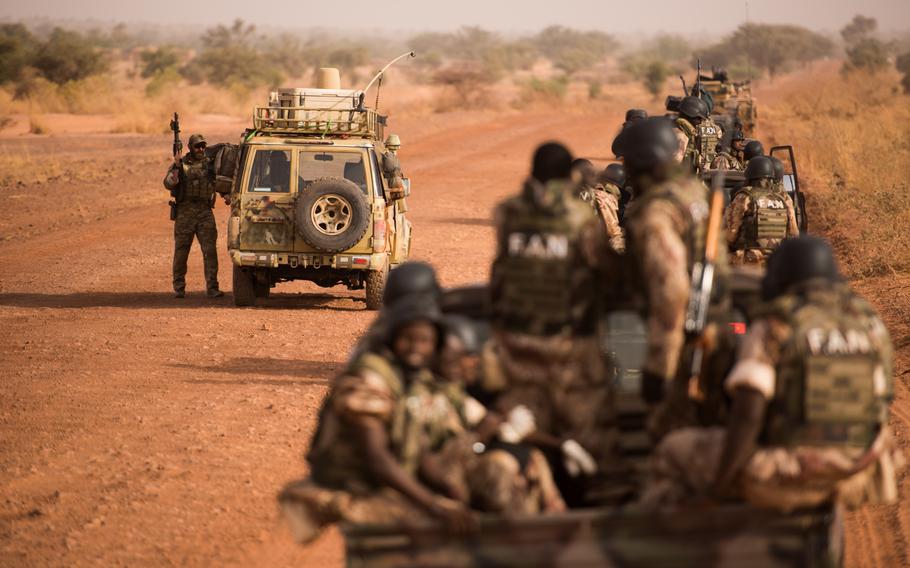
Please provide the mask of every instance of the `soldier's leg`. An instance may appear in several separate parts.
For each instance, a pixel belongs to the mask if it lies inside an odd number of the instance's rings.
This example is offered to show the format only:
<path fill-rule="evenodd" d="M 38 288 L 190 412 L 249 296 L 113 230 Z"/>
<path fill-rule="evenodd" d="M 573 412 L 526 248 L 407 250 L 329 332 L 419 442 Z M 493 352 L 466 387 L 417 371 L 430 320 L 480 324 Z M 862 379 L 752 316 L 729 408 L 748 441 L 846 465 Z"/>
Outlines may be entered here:
<path fill-rule="evenodd" d="M 200 214 L 198 222 L 196 226 L 196 235 L 199 241 L 203 256 L 204 264 L 204 272 L 208 294 L 211 295 L 219 291 L 218 276 L 217 237 L 217 229 L 215 219 L 212 211 L 209 208 Z"/>
<path fill-rule="evenodd" d="M 647 508 L 676 504 L 706 492 L 712 484 L 723 448 L 725 433 L 722 428 L 684 428 L 672 432 L 665 437 L 657 447 L 652 455 L 646 481 L 639 503 Z"/>
<path fill-rule="evenodd" d="M 177 218 L 174 223 L 174 241 L 175 245 L 172 269 L 173 281 L 173 287 L 176 293 L 181 297 L 185 289 L 185 278 L 187 270 L 187 261 L 193 240 L 193 238 L 196 233 L 195 218 L 187 208 L 178 208 Z"/>

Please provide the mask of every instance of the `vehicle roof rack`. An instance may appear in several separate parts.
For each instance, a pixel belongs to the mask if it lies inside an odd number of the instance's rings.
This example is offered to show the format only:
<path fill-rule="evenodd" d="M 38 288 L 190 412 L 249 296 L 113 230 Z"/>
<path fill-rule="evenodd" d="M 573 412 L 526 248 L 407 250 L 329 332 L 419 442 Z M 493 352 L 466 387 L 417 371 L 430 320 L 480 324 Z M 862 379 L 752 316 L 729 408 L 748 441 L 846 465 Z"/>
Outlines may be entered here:
<path fill-rule="evenodd" d="M 375 110 L 363 106 L 363 95 L 361 91 L 335 89 L 281 89 L 271 94 L 269 106 L 254 106 L 253 121 L 253 128 L 261 133 L 327 137 L 359 137 L 379 140 L 383 138 L 386 117 L 378 114 Z"/>

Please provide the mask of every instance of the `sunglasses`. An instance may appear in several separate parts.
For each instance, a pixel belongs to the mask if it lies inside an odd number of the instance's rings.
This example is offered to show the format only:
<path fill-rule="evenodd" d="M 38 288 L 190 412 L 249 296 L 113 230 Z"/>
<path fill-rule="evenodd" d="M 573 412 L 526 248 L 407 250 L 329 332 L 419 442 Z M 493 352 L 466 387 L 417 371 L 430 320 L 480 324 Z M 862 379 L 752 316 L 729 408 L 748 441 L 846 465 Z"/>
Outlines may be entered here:
<path fill-rule="evenodd" d="M 207 147 L 207 144 L 205 143 L 200 143 L 193 146 L 193 149 L 198 149 L 202 148 L 203 149 Z"/>

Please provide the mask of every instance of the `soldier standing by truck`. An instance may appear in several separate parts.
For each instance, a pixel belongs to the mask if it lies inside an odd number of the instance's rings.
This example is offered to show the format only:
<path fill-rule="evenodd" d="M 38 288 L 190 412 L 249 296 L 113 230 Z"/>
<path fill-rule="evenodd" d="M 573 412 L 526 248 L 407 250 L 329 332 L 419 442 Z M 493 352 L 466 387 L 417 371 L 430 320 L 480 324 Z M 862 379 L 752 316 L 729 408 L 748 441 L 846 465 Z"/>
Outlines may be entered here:
<path fill-rule="evenodd" d="M 203 254 L 207 296 L 215 299 L 224 295 L 218 285 L 217 228 L 212 210 L 215 202 L 215 176 L 213 159 L 206 156 L 206 142 L 202 134 L 193 134 L 189 140 L 189 150 L 183 158 L 179 158 L 179 145 L 175 143 L 175 159 L 164 180 L 164 185 L 175 197 L 172 207 L 177 211 L 173 213 L 175 246 L 172 269 L 175 298 L 185 297 L 185 278 L 187 270 L 187 261 L 194 237 L 198 240 Z M 223 194 L 225 203 L 230 204 L 230 196 Z M 174 135 L 179 143 L 179 125 Z"/>
<path fill-rule="evenodd" d="M 597 331 L 599 324 L 599 290 L 607 251 L 604 233 L 591 207 L 575 197 L 571 176 L 572 156 L 563 145 L 552 142 L 541 145 L 534 154 L 532 171 L 520 194 L 499 204 L 494 215 L 497 237 L 497 253 L 492 267 L 491 288 L 493 339 L 499 365 L 508 385 L 498 403 L 506 410 L 519 406 L 529 407 L 536 421 L 536 431 L 522 438 L 548 451 L 553 462 L 561 462 L 569 476 L 591 475 L 611 461 L 615 443 L 613 397 L 608 363 L 603 355 Z"/>
<path fill-rule="evenodd" d="M 737 191 L 725 213 L 724 222 L 726 240 L 732 252 L 731 264 L 740 265 L 745 264 L 762 266 L 772 251 L 785 239 L 800 235 L 792 200 L 775 182 L 776 173 L 772 158 L 765 156 L 756 156 L 748 162 L 745 174 L 748 185 Z"/>
<path fill-rule="evenodd" d="M 784 242 L 771 256 L 761 290 L 767 305 L 752 325 L 739 350 L 738 361 L 724 384 L 733 401 L 727 428 L 686 429 L 670 434 L 655 451 L 650 482 L 641 501 L 651 505 L 675 502 L 700 494 L 723 499 L 743 499 L 756 506 L 787 512 L 836 500 L 852 509 L 866 503 L 894 503 L 898 498 L 896 475 L 904 459 L 894 445 L 888 425 L 888 404 L 893 396 L 892 347 L 888 332 L 872 307 L 849 289 L 840 276 L 831 250 L 825 241 L 815 237 L 802 237 Z"/>
<path fill-rule="evenodd" d="M 663 116 L 640 121 L 621 132 L 612 145 L 614 153 L 622 156 L 635 196 L 625 216 L 627 272 L 630 280 L 626 284 L 642 306 L 647 322 L 647 352 L 642 372 L 642 398 L 652 406 L 648 427 L 654 437 L 659 438 L 671 429 L 696 422 L 698 407 L 689 400 L 690 377 L 684 361 L 693 349 L 696 338 L 687 336 L 684 328 L 694 267 L 703 262 L 706 248 L 709 207 L 705 186 L 676 161 L 677 140 L 672 123 Z M 724 303 L 722 291 L 726 272 L 725 247 L 721 246 L 716 264 L 716 284 L 711 300 L 711 322 L 723 311 L 717 308 Z M 704 336 L 723 339 L 722 327 L 713 322 Z M 705 357 L 712 360 L 710 347 Z"/>

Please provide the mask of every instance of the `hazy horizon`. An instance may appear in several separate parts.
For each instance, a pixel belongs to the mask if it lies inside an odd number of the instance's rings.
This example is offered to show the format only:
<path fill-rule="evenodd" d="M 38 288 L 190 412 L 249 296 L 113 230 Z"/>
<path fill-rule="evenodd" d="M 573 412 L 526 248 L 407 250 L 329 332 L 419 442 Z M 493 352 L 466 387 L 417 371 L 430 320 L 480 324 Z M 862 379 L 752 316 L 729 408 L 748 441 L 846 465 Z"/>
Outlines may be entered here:
<path fill-rule="evenodd" d="M 537 1 L 513 2 L 472 0 L 444 3 L 415 0 L 396 0 L 381 4 L 359 0 L 348 0 L 342 4 L 323 2 L 295 2 L 281 0 L 259 3 L 237 0 L 226 0 L 189 3 L 172 0 L 159 0 L 153 3 L 130 3 L 119 0 L 96 0 L 89 4 L 56 0 L 35 0 L 25 3 L 1 0 L 0 20 L 96 21 L 100 23 L 200 25 L 228 23 L 237 18 L 264 27 L 347 29 L 390 31 L 452 30 L 463 26 L 474 25 L 507 33 L 533 32 L 550 25 L 562 25 L 580 29 L 595 29 L 619 35 L 664 32 L 692 35 L 721 35 L 734 29 L 746 20 L 746 5 L 751 22 L 796 24 L 820 31 L 837 31 L 857 13 L 876 18 L 883 33 L 910 29 L 910 0 L 829 1 L 821 0 L 752 0 L 747 3 L 710 0 L 622 2 L 583 0 L 560 0 L 558 10 L 545 10 L 546 3 Z"/>

